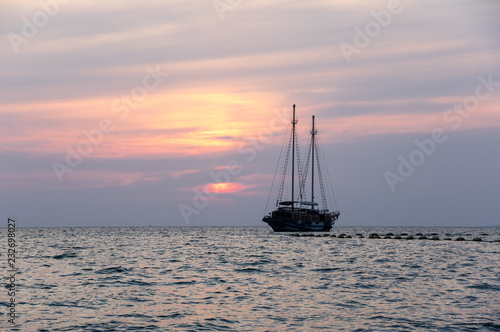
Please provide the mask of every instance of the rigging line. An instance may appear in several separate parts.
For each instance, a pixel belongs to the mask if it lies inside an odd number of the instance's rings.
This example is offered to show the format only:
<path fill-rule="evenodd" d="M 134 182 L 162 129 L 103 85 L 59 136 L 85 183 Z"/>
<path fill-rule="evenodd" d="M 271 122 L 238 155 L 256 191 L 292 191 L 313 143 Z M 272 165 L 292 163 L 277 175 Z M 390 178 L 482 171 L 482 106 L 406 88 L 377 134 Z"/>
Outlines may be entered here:
<path fill-rule="evenodd" d="M 328 208 L 326 200 L 326 196 L 324 188 L 324 184 L 321 169 L 320 158 L 320 154 L 318 153 L 315 155 L 316 159 L 318 175 L 318 178 L 320 186 L 321 196 L 323 209 L 325 210 L 329 209 Z"/>
<path fill-rule="evenodd" d="M 326 167 L 326 171 L 328 179 L 329 185 L 329 190 L 331 194 L 334 201 L 335 207 L 338 211 L 339 209 L 339 207 L 338 207 L 335 195 L 331 178 L 328 167 Z M 325 161 L 326 164 L 326 158 L 324 152 L 324 150 L 321 144 L 321 152 L 323 156 L 323 160 Z"/>
<path fill-rule="evenodd" d="M 282 200 L 283 192 L 285 187 L 285 183 L 286 179 L 289 160 L 291 147 L 292 145 L 292 135 L 293 129 L 288 129 L 291 127 L 286 128 L 290 131 L 289 137 L 288 135 L 289 140 L 286 151 L 286 155 L 284 159 L 282 169 L 283 167 L 282 173 L 282 177 L 280 182 L 280 186 L 278 191 L 276 207 L 280 201 Z M 284 147 L 284 143 L 283 141 L 283 145 Z"/>
<path fill-rule="evenodd" d="M 297 170 L 299 178 L 299 187 L 301 182 L 304 175 L 303 176 L 302 162 L 300 156 L 300 148 L 299 143 L 298 136 L 299 135 L 295 134 L 296 150 L 297 168 Z M 300 187 L 299 189 L 299 196 L 297 200 L 300 201 L 302 201 L 301 193 L 300 192 Z"/>
<path fill-rule="evenodd" d="M 306 182 L 309 170 L 311 151 L 312 141 L 312 137 L 310 137 L 307 144 L 306 149 L 306 158 L 304 163 L 303 176 L 300 182 L 300 193 L 301 201 L 306 199 L 302 199 L 306 194 L 305 186 L 305 182 Z"/>
<path fill-rule="evenodd" d="M 337 210 L 340 210 L 336 200 L 335 194 L 333 188 L 333 186 L 329 171 L 329 168 L 325 165 L 327 176 L 329 183 L 329 188 L 331 193 Z M 322 144 L 319 140 L 319 136 L 318 139 L 318 145 L 319 145 L 322 156 L 323 161 L 326 163 L 326 159 L 323 148 Z"/>
<path fill-rule="evenodd" d="M 301 112 L 301 113 L 303 112 L 308 114 L 312 116 L 313 114 L 309 112 L 304 109 L 297 107 L 296 106 L 296 110 Z"/>
<path fill-rule="evenodd" d="M 273 179 L 270 191 L 268 197 L 264 213 L 264 215 L 266 214 L 268 206 L 272 191 L 273 191 L 274 182 L 276 177 L 277 171 L 279 167 L 281 160 L 282 154 L 284 149 L 285 141 L 287 137 L 286 133 L 287 133 L 289 129 L 290 123 L 289 123 L 286 128 L 285 131 L 285 135 L 283 135 L 283 140 L 280 153 L 273 178 Z"/>
<path fill-rule="evenodd" d="M 312 141 L 312 137 L 310 136 L 304 149 L 306 152 L 306 158 L 299 166 L 299 173 L 301 170 L 302 174 L 299 180 L 299 201 L 306 200 L 306 190 L 305 186 L 307 179 L 308 175 L 309 163 L 311 163 L 311 167 L 314 168 L 314 161 L 310 161 Z M 315 116 L 309 112 L 304 109 L 296 107 L 300 113 L 306 113 L 311 116 Z M 300 163 L 300 154 L 299 157 L 299 163 Z"/>

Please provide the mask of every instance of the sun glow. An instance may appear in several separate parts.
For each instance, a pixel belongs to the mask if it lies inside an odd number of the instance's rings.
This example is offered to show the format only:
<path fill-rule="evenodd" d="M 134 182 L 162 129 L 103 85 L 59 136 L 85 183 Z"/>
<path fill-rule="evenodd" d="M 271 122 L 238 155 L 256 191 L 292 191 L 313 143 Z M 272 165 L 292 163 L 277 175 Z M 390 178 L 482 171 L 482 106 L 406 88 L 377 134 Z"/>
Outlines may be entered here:
<path fill-rule="evenodd" d="M 232 182 L 229 182 L 225 183 L 213 183 L 208 186 L 207 190 L 211 193 L 235 193 L 245 189 L 243 185 L 239 183 Z"/>

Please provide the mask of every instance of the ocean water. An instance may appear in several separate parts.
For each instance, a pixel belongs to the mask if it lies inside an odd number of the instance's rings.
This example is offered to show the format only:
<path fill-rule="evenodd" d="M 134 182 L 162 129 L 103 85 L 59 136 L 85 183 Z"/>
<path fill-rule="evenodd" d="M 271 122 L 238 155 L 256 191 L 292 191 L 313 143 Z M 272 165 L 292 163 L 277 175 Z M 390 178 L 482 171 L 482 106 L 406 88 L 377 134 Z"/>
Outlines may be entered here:
<path fill-rule="evenodd" d="M 7 288 L 1 291 L 0 331 L 190 331 L 500 331 L 500 243 L 492 241 L 500 238 L 500 228 L 336 227 L 328 234 L 349 234 L 353 238 L 292 236 L 281 233 L 273 233 L 269 227 L 139 227 L 135 228 L 22 228 L 17 230 L 17 266 L 19 270 L 16 282 L 16 326 L 7 322 L 6 307 L 8 303 Z M 384 235 L 390 232 L 396 235 L 405 232 L 411 235 L 437 233 L 441 241 L 423 240 L 369 239 L 369 233 Z M 460 235 L 469 240 L 480 236 L 484 241 L 444 241 L 445 236 L 454 239 Z M 4 249 L 0 255 L 2 266 L 6 266 L 7 257 Z M 6 229 L 1 229 L 0 234 L 6 243 Z M 366 238 L 358 238 L 355 234 L 363 234 Z"/>

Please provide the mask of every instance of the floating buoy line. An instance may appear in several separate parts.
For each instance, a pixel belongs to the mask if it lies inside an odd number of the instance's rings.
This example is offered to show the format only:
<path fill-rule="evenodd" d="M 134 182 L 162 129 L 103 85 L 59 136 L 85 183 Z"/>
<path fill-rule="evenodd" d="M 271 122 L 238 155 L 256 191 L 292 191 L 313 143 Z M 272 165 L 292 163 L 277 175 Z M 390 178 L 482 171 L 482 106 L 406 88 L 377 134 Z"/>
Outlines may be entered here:
<path fill-rule="evenodd" d="M 356 233 L 355 235 L 351 235 L 344 233 L 338 235 L 334 234 L 303 233 L 292 233 L 288 236 L 297 237 L 324 237 L 322 238 L 330 237 L 342 239 L 360 238 L 361 239 L 367 238 L 370 239 L 387 239 L 408 240 L 412 240 L 453 241 L 482 242 L 496 243 L 500 243 L 500 233 L 498 239 L 490 240 L 481 238 L 484 237 L 488 237 L 495 236 L 490 234 L 482 233 L 481 236 L 483 237 L 472 237 L 472 234 L 466 234 L 464 238 L 464 236 L 458 236 L 453 239 L 451 234 L 447 233 L 446 232 L 445 237 L 440 237 L 438 233 L 433 233 L 426 235 L 422 233 L 416 233 L 414 236 L 410 234 L 406 233 L 397 234 L 391 233 L 382 234 L 372 233 L 367 236 L 360 233 Z"/>

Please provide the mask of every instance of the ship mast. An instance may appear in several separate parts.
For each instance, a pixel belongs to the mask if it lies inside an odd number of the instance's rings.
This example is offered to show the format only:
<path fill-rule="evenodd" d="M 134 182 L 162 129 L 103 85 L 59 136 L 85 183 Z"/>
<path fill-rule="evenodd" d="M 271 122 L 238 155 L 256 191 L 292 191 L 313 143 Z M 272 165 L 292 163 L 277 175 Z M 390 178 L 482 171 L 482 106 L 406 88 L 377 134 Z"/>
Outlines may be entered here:
<path fill-rule="evenodd" d="M 314 154 L 315 140 L 315 136 L 317 132 L 317 130 L 315 130 L 315 116 L 313 115 L 312 117 L 311 144 L 312 159 L 311 162 L 312 169 L 310 170 L 312 171 L 311 175 L 311 203 L 315 203 L 314 202 Z M 314 209 L 314 206 L 311 204 L 311 209 Z"/>
<path fill-rule="evenodd" d="M 295 126 L 298 121 L 295 118 L 295 103 L 293 106 L 293 110 L 292 129 L 292 182 L 291 193 L 292 197 L 291 201 L 292 203 L 291 207 L 293 212 L 294 208 L 294 171 L 295 161 L 294 163 L 295 155 Z"/>

